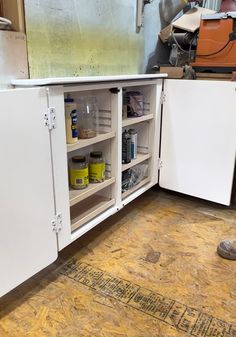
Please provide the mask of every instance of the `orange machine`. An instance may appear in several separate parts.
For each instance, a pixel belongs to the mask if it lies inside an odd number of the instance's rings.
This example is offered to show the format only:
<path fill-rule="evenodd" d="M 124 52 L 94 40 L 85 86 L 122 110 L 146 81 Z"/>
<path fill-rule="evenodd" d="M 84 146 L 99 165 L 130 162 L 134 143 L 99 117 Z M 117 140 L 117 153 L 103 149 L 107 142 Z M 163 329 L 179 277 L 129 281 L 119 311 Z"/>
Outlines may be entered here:
<path fill-rule="evenodd" d="M 206 15 L 202 17 L 201 21 L 196 53 L 195 62 L 191 64 L 195 69 L 199 71 L 204 70 L 210 71 L 212 70 L 222 72 L 231 72 L 236 69 L 236 12 L 229 13 L 221 13 L 213 15 Z"/>

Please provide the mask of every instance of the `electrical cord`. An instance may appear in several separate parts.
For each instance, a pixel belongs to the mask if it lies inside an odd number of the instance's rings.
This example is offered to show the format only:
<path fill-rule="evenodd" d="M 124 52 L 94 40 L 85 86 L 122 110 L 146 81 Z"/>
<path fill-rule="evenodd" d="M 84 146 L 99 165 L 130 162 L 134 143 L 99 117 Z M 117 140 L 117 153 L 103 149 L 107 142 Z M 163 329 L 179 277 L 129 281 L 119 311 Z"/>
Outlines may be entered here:
<path fill-rule="evenodd" d="M 219 53 L 225 49 L 226 49 L 230 42 L 235 41 L 236 39 L 236 31 L 233 31 L 233 32 L 229 34 L 229 40 L 227 42 L 222 48 L 215 52 L 208 54 L 198 54 L 195 56 L 200 57 L 204 57 L 213 56 Z"/>
<path fill-rule="evenodd" d="M 232 40 L 230 38 L 228 41 L 222 48 L 215 52 L 208 54 L 198 54 L 195 56 L 200 57 L 206 57 L 213 56 L 219 53 L 225 49 L 226 49 L 229 44 Z"/>
<path fill-rule="evenodd" d="M 223 47 L 216 51 L 212 53 L 208 54 L 197 54 L 196 57 L 208 57 L 213 56 L 218 54 L 225 49 L 226 49 L 230 42 L 236 40 L 236 31 L 233 31 L 229 36 L 229 40 L 227 42 Z M 193 39 L 190 44 L 190 48 L 187 50 L 183 49 L 178 42 L 174 34 L 174 29 L 172 32 L 172 36 L 174 41 L 178 47 L 181 51 L 188 54 L 190 58 L 191 52 L 192 44 L 195 37 Z"/>

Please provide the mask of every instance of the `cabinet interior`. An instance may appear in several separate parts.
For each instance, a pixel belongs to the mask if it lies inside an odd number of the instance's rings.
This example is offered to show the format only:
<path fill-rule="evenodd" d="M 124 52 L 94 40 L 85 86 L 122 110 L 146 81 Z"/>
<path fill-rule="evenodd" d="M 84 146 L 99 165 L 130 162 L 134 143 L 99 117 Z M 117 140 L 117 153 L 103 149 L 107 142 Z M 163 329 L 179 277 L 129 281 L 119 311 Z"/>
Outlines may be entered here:
<path fill-rule="evenodd" d="M 69 169 L 67 183 L 69 191 L 71 228 L 72 233 L 85 225 L 96 217 L 116 204 L 120 206 L 125 199 L 136 192 L 141 188 L 151 183 L 151 177 L 153 170 L 154 161 L 153 152 L 153 138 L 155 126 L 156 104 L 156 92 L 155 85 L 144 85 L 123 87 L 116 93 L 108 89 L 101 89 L 77 91 L 68 92 L 64 94 L 65 98 L 69 95 L 73 98 L 78 108 L 78 125 L 80 125 L 80 107 L 88 100 L 95 99 L 97 106 L 96 116 L 94 118 L 94 126 L 96 129 L 96 136 L 88 139 L 80 139 L 74 144 L 67 144 L 67 154 L 68 166 L 72 157 L 78 155 L 86 156 L 88 162 L 90 152 L 95 151 L 102 151 L 105 162 L 105 181 L 101 183 L 89 183 L 88 187 L 82 190 L 74 190 L 69 185 Z M 137 132 L 137 158 L 132 159 L 130 163 L 122 164 L 121 158 L 122 148 L 122 132 L 134 128 Z M 124 94 L 130 91 L 138 91 L 143 95 L 144 107 L 142 116 L 138 117 L 129 117 L 124 114 Z M 123 190 L 122 180 L 130 174 L 134 182 Z"/>
<path fill-rule="evenodd" d="M 127 93 L 129 91 L 133 91 L 140 92 L 143 96 L 144 108 L 144 112 L 143 116 L 137 117 L 127 117 L 123 112 L 122 125 L 122 132 L 127 131 L 130 129 L 134 129 L 137 133 L 137 159 L 132 159 L 130 163 L 124 164 L 122 166 L 122 200 L 124 199 L 142 187 L 150 183 L 152 170 L 151 169 L 153 162 L 153 134 L 155 126 L 155 116 L 156 112 L 155 108 L 156 104 L 156 93 L 154 85 L 144 85 L 142 86 L 128 87 L 123 89 L 123 93 Z M 128 189 L 124 188 L 126 186 L 125 181 L 127 180 L 127 176 L 131 176 L 132 182 Z"/>

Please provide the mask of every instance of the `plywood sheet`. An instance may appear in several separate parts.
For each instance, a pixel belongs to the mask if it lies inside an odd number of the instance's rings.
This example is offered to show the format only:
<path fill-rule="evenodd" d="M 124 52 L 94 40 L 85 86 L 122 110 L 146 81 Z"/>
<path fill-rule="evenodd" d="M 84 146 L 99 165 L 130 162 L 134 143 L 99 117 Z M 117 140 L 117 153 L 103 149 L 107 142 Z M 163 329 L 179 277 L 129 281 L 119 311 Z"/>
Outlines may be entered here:
<path fill-rule="evenodd" d="M 176 28 L 182 29 L 190 32 L 194 32 L 200 27 L 200 23 L 201 15 L 206 14 L 213 14 L 217 12 L 215 11 L 200 7 L 195 7 L 191 9 L 186 13 L 178 19 L 173 23 L 173 27 Z"/>

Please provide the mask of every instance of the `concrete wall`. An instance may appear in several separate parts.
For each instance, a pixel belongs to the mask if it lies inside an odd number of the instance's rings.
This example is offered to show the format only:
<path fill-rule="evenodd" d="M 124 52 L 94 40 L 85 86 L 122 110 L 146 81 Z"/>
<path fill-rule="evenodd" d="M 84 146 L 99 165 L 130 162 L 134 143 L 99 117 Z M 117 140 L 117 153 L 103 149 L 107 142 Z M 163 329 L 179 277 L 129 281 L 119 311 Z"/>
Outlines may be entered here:
<path fill-rule="evenodd" d="M 159 29 L 158 0 L 154 0 L 152 4 L 145 6 L 145 17 L 144 21 L 145 27 L 138 35 L 136 31 L 136 0 L 25 0 L 26 26 L 27 32 L 30 74 L 31 78 L 41 77 L 70 76 L 121 74 L 144 73 L 150 57 L 154 52 Z"/>
<path fill-rule="evenodd" d="M 144 24 L 144 55 L 143 70 L 144 72 L 148 71 L 149 72 L 151 71 L 151 67 L 157 63 L 158 45 L 158 36 L 161 29 L 161 24 L 159 14 L 159 6 L 160 0 L 154 0 L 150 5 L 146 5 L 145 7 Z"/>

